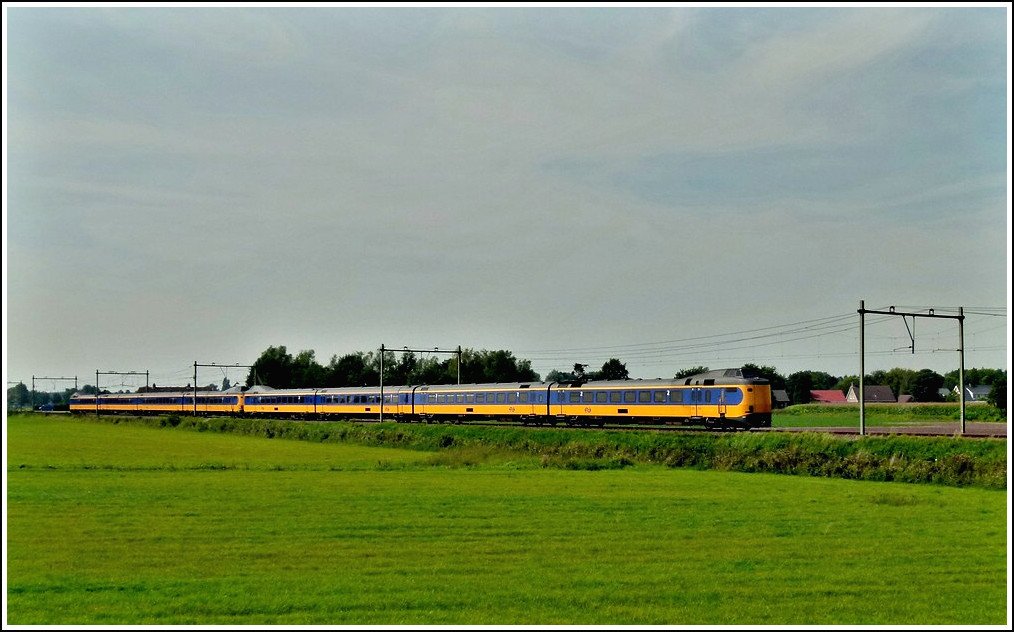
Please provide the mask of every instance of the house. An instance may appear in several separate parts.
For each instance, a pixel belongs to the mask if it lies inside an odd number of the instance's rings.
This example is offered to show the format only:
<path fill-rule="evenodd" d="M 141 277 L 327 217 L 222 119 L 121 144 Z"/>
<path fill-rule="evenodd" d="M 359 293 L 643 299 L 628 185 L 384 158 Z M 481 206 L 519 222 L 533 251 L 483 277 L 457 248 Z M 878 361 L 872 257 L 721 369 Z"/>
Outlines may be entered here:
<path fill-rule="evenodd" d="M 847 403 L 844 394 L 839 390 L 835 389 L 829 390 L 810 390 L 811 403 L 834 404 L 840 404 Z"/>
<path fill-rule="evenodd" d="M 965 385 L 965 401 L 970 402 L 985 401 L 992 387 L 987 385 L 973 386 L 969 386 Z M 959 387 L 956 385 L 951 391 L 956 397 L 959 392 Z"/>
<path fill-rule="evenodd" d="M 892 390 L 889 386 L 872 385 L 864 385 L 864 397 L 866 403 L 897 403 L 897 400 Z M 848 403 L 859 403 L 859 388 L 857 384 L 851 384 L 845 399 Z"/>
<path fill-rule="evenodd" d="M 772 407 L 776 409 L 782 409 L 788 407 L 790 404 L 790 399 L 786 390 L 772 390 Z"/>

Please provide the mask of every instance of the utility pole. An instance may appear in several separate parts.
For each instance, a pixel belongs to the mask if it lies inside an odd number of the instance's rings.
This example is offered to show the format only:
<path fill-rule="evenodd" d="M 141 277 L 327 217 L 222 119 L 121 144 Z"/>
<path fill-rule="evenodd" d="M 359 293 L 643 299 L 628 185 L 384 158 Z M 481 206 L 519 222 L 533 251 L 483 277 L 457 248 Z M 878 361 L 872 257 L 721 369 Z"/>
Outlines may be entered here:
<path fill-rule="evenodd" d="M 73 380 L 75 385 L 75 391 L 77 391 L 77 377 L 54 377 L 38 376 L 32 375 L 32 388 L 30 393 L 31 409 L 34 410 L 34 399 L 36 387 L 35 383 L 36 379 L 43 380 L 57 380 L 66 381 Z"/>
<path fill-rule="evenodd" d="M 237 364 L 229 365 L 220 365 L 215 363 L 205 364 L 201 364 L 196 361 L 194 363 L 193 402 L 193 415 L 197 417 L 197 391 L 198 367 L 238 368 L 247 368 L 252 369 L 254 365 L 241 365 Z"/>
<path fill-rule="evenodd" d="M 865 436 L 864 349 L 865 327 L 865 314 L 872 314 L 908 317 L 913 317 L 913 329 L 915 317 L 953 319 L 958 321 L 959 346 L 957 350 L 959 354 L 960 425 L 960 431 L 963 436 L 966 430 L 964 375 L 963 307 L 958 307 L 958 315 L 948 315 L 938 314 L 931 308 L 925 313 L 900 312 L 896 310 L 894 306 L 889 307 L 889 311 L 865 310 L 864 301 L 861 300 L 858 312 L 860 316 L 860 379 L 859 393 L 860 415 L 860 434 Z M 915 341 L 913 330 L 910 328 L 909 333 L 912 340 L 911 350 L 914 354 Z"/>
<path fill-rule="evenodd" d="M 96 369 L 96 379 L 95 383 L 96 393 L 96 416 L 99 416 L 99 397 L 100 393 L 99 384 L 99 375 L 118 375 L 122 376 L 129 375 L 146 375 L 146 391 L 149 387 L 149 382 L 150 372 L 146 371 L 142 373 L 133 371 L 129 372 L 123 372 L 109 371 L 103 372 Z"/>
<path fill-rule="evenodd" d="M 455 350 L 440 350 L 439 348 L 429 349 L 411 349 L 407 347 L 402 348 L 402 352 L 425 353 L 452 353 L 457 355 L 457 383 L 461 385 L 461 366 L 462 348 L 459 344 Z M 380 347 L 380 400 L 381 398 L 379 420 L 383 424 L 384 400 L 384 353 L 387 349 L 383 343 Z"/>

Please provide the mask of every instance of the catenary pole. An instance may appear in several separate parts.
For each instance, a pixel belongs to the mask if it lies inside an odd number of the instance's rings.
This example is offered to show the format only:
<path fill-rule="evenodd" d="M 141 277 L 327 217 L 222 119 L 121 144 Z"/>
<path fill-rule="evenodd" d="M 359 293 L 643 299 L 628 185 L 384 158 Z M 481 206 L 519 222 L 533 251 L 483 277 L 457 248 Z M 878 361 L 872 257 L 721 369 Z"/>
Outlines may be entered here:
<path fill-rule="evenodd" d="M 860 301 L 860 318 L 860 392 L 859 396 L 860 402 L 860 434 L 865 434 L 864 359 L 864 314 L 876 314 L 892 316 L 911 316 L 913 320 L 913 328 L 915 318 L 940 318 L 957 320 L 959 333 L 959 367 L 960 411 L 960 431 L 963 436 L 966 430 L 964 380 L 964 370 L 963 307 L 958 307 L 958 315 L 935 314 L 934 309 L 930 308 L 927 313 L 900 312 L 896 310 L 894 306 L 889 307 L 889 311 L 865 310 L 864 301 Z M 913 349 L 915 344 L 913 336 Z"/>

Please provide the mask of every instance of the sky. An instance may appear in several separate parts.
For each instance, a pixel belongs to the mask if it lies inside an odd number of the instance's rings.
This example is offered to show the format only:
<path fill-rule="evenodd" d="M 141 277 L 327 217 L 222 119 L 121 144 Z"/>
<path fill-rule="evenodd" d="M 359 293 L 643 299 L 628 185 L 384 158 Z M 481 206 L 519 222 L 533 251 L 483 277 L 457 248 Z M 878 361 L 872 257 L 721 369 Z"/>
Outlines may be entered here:
<path fill-rule="evenodd" d="M 842 376 L 859 374 L 860 308 L 952 316 L 964 308 L 965 367 L 1010 368 L 1010 9 L 1007 4 L 802 7 L 701 5 L 587 6 L 122 5 L 48 6 L 4 4 L 4 372 L 8 387 L 20 381 L 53 392 L 71 386 L 57 376 L 110 388 L 191 383 L 196 361 L 202 383 L 243 380 L 250 365 L 270 346 L 314 351 L 317 360 L 377 349 L 508 349 L 541 374 L 620 359 L 634 378 L 668 377 L 690 367 L 772 366 L 785 376 L 807 369 Z M 959 368 L 957 319 L 865 315 L 865 372 L 901 367 L 949 372 Z"/>

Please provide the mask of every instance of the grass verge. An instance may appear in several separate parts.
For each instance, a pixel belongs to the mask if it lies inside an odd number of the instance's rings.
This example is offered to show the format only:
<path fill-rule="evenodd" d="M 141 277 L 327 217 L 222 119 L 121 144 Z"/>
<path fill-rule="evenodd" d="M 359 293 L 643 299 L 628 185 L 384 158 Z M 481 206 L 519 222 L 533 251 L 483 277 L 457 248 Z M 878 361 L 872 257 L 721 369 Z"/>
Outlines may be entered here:
<path fill-rule="evenodd" d="M 161 418 L 100 417 L 78 419 L 82 423 L 162 428 L 296 440 L 313 443 L 341 443 L 364 446 L 402 448 L 433 452 L 432 461 L 448 466 L 468 467 L 493 462 L 537 462 L 545 468 L 596 470 L 621 468 L 636 464 L 660 464 L 668 467 L 798 475 L 878 481 L 889 481 L 1007 489 L 1007 441 L 966 439 L 958 437 L 881 436 L 845 437 L 816 433 L 668 433 L 399 424 L 369 424 L 185 417 Z"/>

